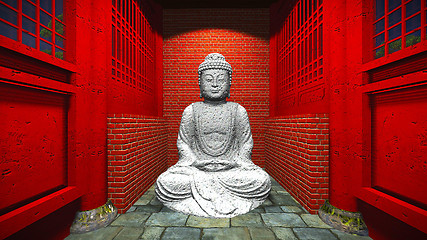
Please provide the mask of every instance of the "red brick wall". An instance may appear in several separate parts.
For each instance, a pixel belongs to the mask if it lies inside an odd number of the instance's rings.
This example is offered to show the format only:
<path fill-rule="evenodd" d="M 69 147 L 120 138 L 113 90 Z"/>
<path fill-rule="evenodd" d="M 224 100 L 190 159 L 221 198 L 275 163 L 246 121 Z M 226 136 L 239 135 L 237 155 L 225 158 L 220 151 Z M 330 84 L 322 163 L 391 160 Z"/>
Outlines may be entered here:
<path fill-rule="evenodd" d="M 164 27 L 163 64 L 163 82 L 164 116 L 168 121 L 168 160 L 169 166 L 175 164 L 178 159 L 178 154 L 176 144 L 180 121 L 184 108 L 193 102 L 200 101 L 197 70 L 199 65 L 210 52 L 218 52 L 224 55 L 226 59 L 233 67 L 233 71 L 230 101 L 238 102 L 248 110 L 254 142 L 252 160 L 263 168 L 264 164 L 264 140 L 263 123 L 269 114 L 269 9 L 165 9 L 163 17 Z"/>
<path fill-rule="evenodd" d="M 124 213 L 130 208 L 155 181 L 160 174 L 166 170 L 167 166 L 167 134 L 166 121 L 162 118 L 141 116 L 128 114 L 108 114 L 108 198 L 112 200 L 115 206 L 119 209 L 119 213 Z"/>
<path fill-rule="evenodd" d="M 316 213 L 320 207 L 328 197 L 329 185 L 329 119 L 328 114 L 303 114 L 269 119 L 266 123 L 265 128 L 265 135 L 266 171 L 273 177 L 297 200 L 311 213 Z"/>

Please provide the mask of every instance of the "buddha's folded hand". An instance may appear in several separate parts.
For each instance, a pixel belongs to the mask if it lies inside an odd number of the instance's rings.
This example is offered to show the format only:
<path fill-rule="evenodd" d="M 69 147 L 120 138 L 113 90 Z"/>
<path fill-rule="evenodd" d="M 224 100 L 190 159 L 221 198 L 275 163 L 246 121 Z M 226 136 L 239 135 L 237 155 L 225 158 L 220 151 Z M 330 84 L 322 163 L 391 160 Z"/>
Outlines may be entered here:
<path fill-rule="evenodd" d="M 203 171 L 213 172 L 227 170 L 236 167 L 237 165 L 236 163 L 226 160 L 220 159 L 217 159 L 213 160 L 208 160 L 198 161 L 192 164 L 194 165 L 191 165 Z"/>

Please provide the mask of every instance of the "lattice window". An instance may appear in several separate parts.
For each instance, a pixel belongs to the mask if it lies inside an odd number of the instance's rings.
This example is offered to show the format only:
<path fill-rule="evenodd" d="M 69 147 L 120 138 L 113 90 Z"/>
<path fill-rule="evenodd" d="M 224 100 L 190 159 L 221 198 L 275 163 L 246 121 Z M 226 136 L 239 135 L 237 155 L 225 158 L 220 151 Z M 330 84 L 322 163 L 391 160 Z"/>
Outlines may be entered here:
<path fill-rule="evenodd" d="M 154 59 L 155 33 L 152 28 L 145 15 L 142 1 L 132 0 L 113 0 L 112 51 L 112 73 L 113 79 L 141 91 L 149 94 L 153 94 L 155 68 Z"/>
<path fill-rule="evenodd" d="M 51 55 L 53 55 L 60 59 L 64 59 L 65 49 L 65 25 L 63 17 L 63 0 L 0 0 L 0 34 L 4 36 Z"/>
<path fill-rule="evenodd" d="M 278 78 L 279 96 L 283 98 L 303 87 L 317 83 L 315 82 L 323 81 L 323 7 L 322 0 L 299 0 L 296 4 L 285 20 L 281 28 L 278 40 L 279 53 L 278 60 Z"/>
<path fill-rule="evenodd" d="M 375 0 L 375 7 L 374 32 L 374 57 L 379 58 L 416 44 L 426 40 L 426 33 L 427 21 L 426 17 L 427 11 L 427 0 Z"/>

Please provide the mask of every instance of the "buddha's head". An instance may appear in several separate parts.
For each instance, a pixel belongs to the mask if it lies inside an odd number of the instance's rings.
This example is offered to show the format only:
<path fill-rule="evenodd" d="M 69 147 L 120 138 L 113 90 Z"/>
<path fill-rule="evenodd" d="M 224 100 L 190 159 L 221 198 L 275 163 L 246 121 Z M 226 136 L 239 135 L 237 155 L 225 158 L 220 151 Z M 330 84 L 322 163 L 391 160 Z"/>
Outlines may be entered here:
<path fill-rule="evenodd" d="M 230 64 L 226 62 L 224 56 L 218 53 L 210 53 L 205 59 L 205 61 L 200 64 L 198 70 L 199 78 L 200 96 L 206 100 L 213 101 L 222 101 L 229 97 L 230 97 L 230 90 L 232 75 L 232 69 Z"/>

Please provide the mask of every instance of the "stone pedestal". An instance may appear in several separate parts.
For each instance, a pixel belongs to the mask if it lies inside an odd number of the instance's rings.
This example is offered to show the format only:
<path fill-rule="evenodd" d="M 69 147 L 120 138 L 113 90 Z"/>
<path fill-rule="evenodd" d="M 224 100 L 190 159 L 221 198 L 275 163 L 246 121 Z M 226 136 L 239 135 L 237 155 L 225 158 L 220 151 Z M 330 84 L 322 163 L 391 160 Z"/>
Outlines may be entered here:
<path fill-rule="evenodd" d="M 104 227 L 110 224 L 116 217 L 118 212 L 116 207 L 112 203 L 110 199 L 105 204 L 97 208 L 91 210 L 85 211 L 81 211 L 77 212 L 74 220 L 70 230 L 71 234 L 79 233 L 83 233 L 93 231 Z"/>
<path fill-rule="evenodd" d="M 341 231 L 352 234 L 356 234 L 362 236 L 368 236 L 368 230 L 366 225 L 363 220 L 361 213 L 357 212 L 351 212 L 339 209 L 333 206 L 327 200 L 324 205 L 319 209 L 318 214 L 319 216 L 325 223 L 334 228 Z"/>

